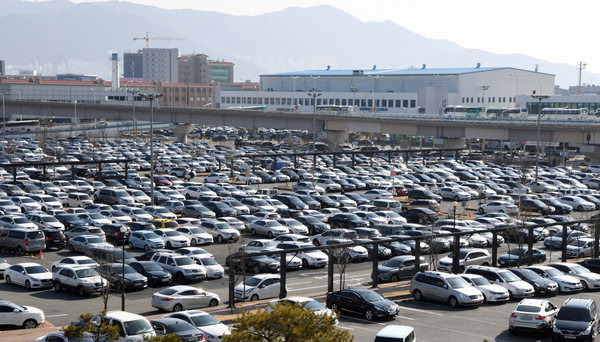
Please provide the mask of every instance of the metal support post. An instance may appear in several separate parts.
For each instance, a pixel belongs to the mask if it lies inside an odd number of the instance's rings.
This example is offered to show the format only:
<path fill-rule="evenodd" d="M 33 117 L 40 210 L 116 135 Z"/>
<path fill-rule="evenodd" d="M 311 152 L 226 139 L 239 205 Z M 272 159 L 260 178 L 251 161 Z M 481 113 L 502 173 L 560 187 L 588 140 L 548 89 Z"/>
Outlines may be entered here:
<path fill-rule="evenodd" d="M 73 164 L 71 164 L 71 179 L 75 179 L 75 165 Z"/>
<path fill-rule="evenodd" d="M 597 259 L 600 255 L 599 245 L 600 237 L 600 228 L 599 223 L 597 220 L 593 221 L 594 237 L 593 257 Z"/>
<path fill-rule="evenodd" d="M 497 239 L 498 235 L 496 231 L 492 232 L 492 265 L 493 267 L 497 267 L 498 249 L 498 241 Z"/>
<path fill-rule="evenodd" d="M 414 252 L 415 260 L 415 264 L 414 269 L 415 273 L 419 272 L 420 271 L 420 267 L 421 261 L 420 262 L 421 256 L 421 251 L 420 240 L 415 240 L 415 248 Z"/>
<path fill-rule="evenodd" d="M 235 261 L 231 260 L 230 261 L 229 265 L 230 265 L 228 273 L 229 273 L 228 277 L 229 279 L 228 283 L 229 287 L 228 292 L 229 296 L 229 300 L 228 307 L 232 309 L 236 308 L 235 307 L 235 271 L 233 265 Z"/>
<path fill-rule="evenodd" d="M 355 155 L 353 152 L 352 157 L 352 167 L 356 166 L 355 165 Z"/>
<path fill-rule="evenodd" d="M 372 245 L 373 249 L 372 264 L 372 271 L 371 275 L 372 281 L 372 287 L 377 289 L 378 285 L 378 276 L 379 256 L 379 252 L 378 247 L 379 249 L 379 244 L 376 243 Z"/>
<path fill-rule="evenodd" d="M 452 273 L 458 274 L 459 272 L 459 264 L 460 244 L 460 237 L 459 235 L 455 235 L 454 237 L 453 235 L 453 248 L 452 269 Z"/>
<path fill-rule="evenodd" d="M 567 247 L 567 239 L 568 231 L 567 233 L 568 227 L 567 225 L 563 225 L 561 245 L 561 260 L 562 262 L 566 262 L 567 260 L 567 255 L 566 251 Z"/>
<path fill-rule="evenodd" d="M 533 265 L 533 242 L 534 244 L 533 238 L 534 230 L 532 226 L 528 227 L 528 264 L 529 266 Z"/>
<path fill-rule="evenodd" d="M 336 156 L 338 155 L 334 154 L 332 155 L 333 159 L 332 157 L 333 161 L 332 159 L 333 163 L 333 167 L 336 168 L 336 158 L 337 160 Z"/>
<path fill-rule="evenodd" d="M 328 270 L 327 287 L 327 291 L 329 292 L 333 292 L 334 290 L 334 262 L 335 262 L 333 254 L 331 250 L 327 250 L 328 260 Z"/>
<path fill-rule="evenodd" d="M 286 258 L 286 254 L 287 253 L 283 252 L 279 254 L 280 258 L 280 268 L 279 272 L 280 276 L 280 285 L 279 298 L 281 299 L 286 297 L 287 295 L 286 282 L 286 269 L 287 263 Z"/>

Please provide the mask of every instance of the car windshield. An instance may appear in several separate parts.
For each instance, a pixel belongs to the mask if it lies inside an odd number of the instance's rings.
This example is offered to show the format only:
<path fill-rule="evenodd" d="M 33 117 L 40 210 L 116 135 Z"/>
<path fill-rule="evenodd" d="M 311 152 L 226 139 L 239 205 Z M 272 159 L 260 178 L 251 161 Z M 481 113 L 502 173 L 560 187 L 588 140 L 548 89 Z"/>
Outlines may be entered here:
<path fill-rule="evenodd" d="M 141 209 L 133 209 L 130 211 L 134 214 L 139 215 L 146 214 L 146 211 L 145 211 Z"/>
<path fill-rule="evenodd" d="M 467 281 L 460 277 L 448 277 L 450 278 L 446 278 L 446 279 L 448 283 L 451 288 L 456 289 L 463 288 L 471 286 L 470 285 Z"/>
<path fill-rule="evenodd" d="M 556 269 L 552 268 L 547 268 L 549 269 L 545 269 L 545 271 L 548 275 L 552 277 L 556 277 L 564 275 L 565 274 Z"/>
<path fill-rule="evenodd" d="M 581 247 L 585 246 L 588 242 L 589 241 L 583 240 L 576 240 L 569 244 L 572 246 Z"/>
<path fill-rule="evenodd" d="M 20 224 L 30 223 L 30 222 L 27 218 L 23 217 L 15 217 L 14 220 L 15 223 Z"/>
<path fill-rule="evenodd" d="M 27 238 L 30 239 L 40 239 L 44 238 L 44 236 L 42 232 L 38 231 L 27 232 Z"/>
<path fill-rule="evenodd" d="M 259 278 L 255 278 L 253 277 L 248 279 L 243 282 L 244 285 L 254 287 L 258 285 L 261 281 L 261 279 Z"/>
<path fill-rule="evenodd" d="M 38 266 L 33 266 L 25 267 L 26 273 L 29 274 L 35 274 L 44 273 L 48 272 L 48 270 L 42 266 L 36 265 Z"/>
<path fill-rule="evenodd" d="M 460 250 L 459 253 L 459 259 L 464 259 L 467 255 L 469 252 L 470 251 Z M 454 257 L 454 253 L 450 253 L 447 257 L 453 259 Z"/>
<path fill-rule="evenodd" d="M 103 219 L 104 217 L 104 216 L 98 213 L 89 213 L 89 217 L 93 219 Z"/>
<path fill-rule="evenodd" d="M 164 233 L 165 235 L 171 237 L 178 236 L 182 235 L 178 232 L 176 231 L 164 231 Z"/>
<path fill-rule="evenodd" d="M 148 320 L 144 319 L 138 319 L 140 320 L 136 320 L 125 322 L 124 321 L 124 326 L 127 336 L 138 335 L 148 333 L 154 333 L 154 330 Z"/>
<path fill-rule="evenodd" d="M 80 219 L 77 215 L 71 214 L 69 215 L 63 215 L 57 216 L 62 220 L 63 220 L 67 222 L 71 222 L 80 221 Z"/>
<path fill-rule="evenodd" d="M 158 235 L 152 232 L 151 232 L 144 234 L 144 237 L 147 239 L 158 239 L 162 238 Z"/>
<path fill-rule="evenodd" d="M 91 237 L 87 239 L 87 242 L 90 243 L 101 243 L 105 241 L 102 238 L 98 237 Z"/>
<path fill-rule="evenodd" d="M 530 280 L 539 280 L 544 278 L 542 277 L 538 274 L 537 273 L 530 270 L 524 269 L 519 269 L 520 274 L 524 277 Z"/>
<path fill-rule="evenodd" d="M 509 271 L 504 271 L 506 272 L 499 272 L 498 274 L 502 279 L 508 283 L 517 281 L 521 280 L 515 274 Z"/>
<path fill-rule="evenodd" d="M 194 325 L 198 327 L 219 324 L 220 322 L 212 316 L 209 314 L 204 315 L 192 316 L 191 319 Z"/>
<path fill-rule="evenodd" d="M 93 264 L 97 263 L 94 260 L 90 259 L 79 259 L 77 263 L 81 265 Z"/>
<path fill-rule="evenodd" d="M 181 257 L 179 258 L 175 258 L 175 261 L 177 266 L 190 265 L 195 264 L 195 263 L 191 258 L 185 257 Z"/>
<path fill-rule="evenodd" d="M 314 300 L 311 300 L 304 303 L 304 308 L 305 308 L 311 311 L 319 311 L 327 309 L 320 303 L 319 302 Z"/>
<path fill-rule="evenodd" d="M 371 291 L 367 291 L 361 294 L 364 300 L 368 302 L 370 302 L 379 301 L 384 299 L 382 296 L 375 292 Z"/>
<path fill-rule="evenodd" d="M 395 267 L 399 267 L 404 264 L 402 260 L 395 259 L 391 259 L 386 261 L 383 263 L 383 266 L 397 268 Z"/>
<path fill-rule="evenodd" d="M 576 265 L 578 266 L 573 266 L 570 268 L 573 273 L 577 274 L 581 274 L 590 273 L 589 269 L 586 268 L 582 266 Z"/>
<path fill-rule="evenodd" d="M 479 286 L 489 285 L 491 284 L 486 278 L 482 277 L 473 277 L 475 278 L 470 278 L 474 285 Z"/>
<path fill-rule="evenodd" d="M 540 311 L 540 307 L 536 306 L 528 305 L 518 305 L 516 309 L 516 311 L 532 313 L 536 313 Z"/>
<path fill-rule="evenodd" d="M 75 271 L 76 274 L 78 278 L 83 278 L 94 277 L 98 275 L 98 274 L 94 269 L 90 268 L 85 268 L 87 269 L 80 269 Z"/>
<path fill-rule="evenodd" d="M 556 317 L 557 320 L 573 321 L 582 322 L 590 322 L 591 318 L 589 310 L 585 308 L 575 307 L 563 306 L 558 313 Z"/>
<path fill-rule="evenodd" d="M 152 271 L 163 271 L 163 269 L 155 263 L 150 262 L 148 263 L 141 264 L 144 270 L 149 272 Z"/>
<path fill-rule="evenodd" d="M 191 232 L 189 233 L 194 234 L 201 234 L 206 232 L 200 228 L 192 228 L 188 230 Z"/>
<path fill-rule="evenodd" d="M 163 290 L 158 293 L 162 295 L 168 296 L 172 295 L 178 291 L 172 288 L 167 288 Z"/>

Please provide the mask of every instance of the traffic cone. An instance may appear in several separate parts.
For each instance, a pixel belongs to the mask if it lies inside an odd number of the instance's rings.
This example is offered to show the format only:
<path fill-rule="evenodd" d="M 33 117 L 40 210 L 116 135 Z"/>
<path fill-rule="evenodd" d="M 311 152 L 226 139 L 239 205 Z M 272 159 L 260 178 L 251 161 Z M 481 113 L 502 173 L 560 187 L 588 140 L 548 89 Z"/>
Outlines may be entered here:
<path fill-rule="evenodd" d="M 39 254 L 38 259 L 41 260 L 43 260 L 44 259 L 43 254 L 41 249 L 39 252 Z"/>

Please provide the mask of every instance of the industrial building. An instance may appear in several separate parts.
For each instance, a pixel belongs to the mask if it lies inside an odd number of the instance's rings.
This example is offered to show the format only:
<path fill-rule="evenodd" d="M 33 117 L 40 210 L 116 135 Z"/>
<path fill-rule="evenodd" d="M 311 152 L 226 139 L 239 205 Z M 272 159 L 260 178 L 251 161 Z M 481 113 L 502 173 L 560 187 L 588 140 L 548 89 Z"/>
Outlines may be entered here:
<path fill-rule="evenodd" d="M 487 107 L 513 107 L 517 105 L 516 97 L 520 94 L 530 94 L 534 89 L 537 93 L 554 94 L 554 75 L 540 72 L 507 67 L 444 68 L 428 68 L 424 65 L 421 69 L 379 69 L 335 70 L 331 69 L 299 71 L 264 75 L 260 75 L 260 91 L 255 92 L 241 91 L 221 91 L 221 108 L 253 106 L 266 106 L 267 110 L 301 111 L 306 112 L 313 110 L 313 93 L 321 94 L 315 97 L 317 106 L 352 106 L 359 111 L 405 113 L 414 112 L 440 114 L 447 105 L 455 105 Z"/>
<path fill-rule="evenodd" d="M 234 64 L 230 62 L 209 60 L 207 54 L 196 54 L 194 55 L 185 55 L 178 58 L 178 76 L 179 82 L 186 83 L 209 83 L 213 81 L 223 83 L 233 83 L 233 72 Z"/>

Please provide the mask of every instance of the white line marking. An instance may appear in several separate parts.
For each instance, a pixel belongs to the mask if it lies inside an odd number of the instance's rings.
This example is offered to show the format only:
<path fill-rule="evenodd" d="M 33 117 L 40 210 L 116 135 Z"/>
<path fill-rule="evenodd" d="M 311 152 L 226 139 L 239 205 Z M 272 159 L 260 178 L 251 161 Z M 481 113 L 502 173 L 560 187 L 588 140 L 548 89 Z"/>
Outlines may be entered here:
<path fill-rule="evenodd" d="M 288 290 L 288 292 L 297 291 L 310 290 L 308 289 L 322 288 L 328 286 L 326 285 L 319 285 L 321 286 L 304 287 L 305 288 L 292 289 Z"/>
<path fill-rule="evenodd" d="M 444 315 L 439 313 L 422 310 L 408 307 L 402 306 L 400 306 L 400 308 L 411 311 L 421 312 L 422 313 L 434 315 L 439 316 L 444 316 Z"/>
<path fill-rule="evenodd" d="M 414 321 L 415 319 L 413 318 L 401 316 L 395 316 L 402 319 Z"/>
<path fill-rule="evenodd" d="M 313 281 L 304 281 L 306 282 L 302 282 L 292 283 L 288 284 L 288 286 L 297 285 L 304 284 L 313 283 Z"/>
<path fill-rule="evenodd" d="M 67 316 L 69 314 L 56 314 L 54 315 L 47 315 L 45 316 L 46 318 L 55 317 Z"/>

